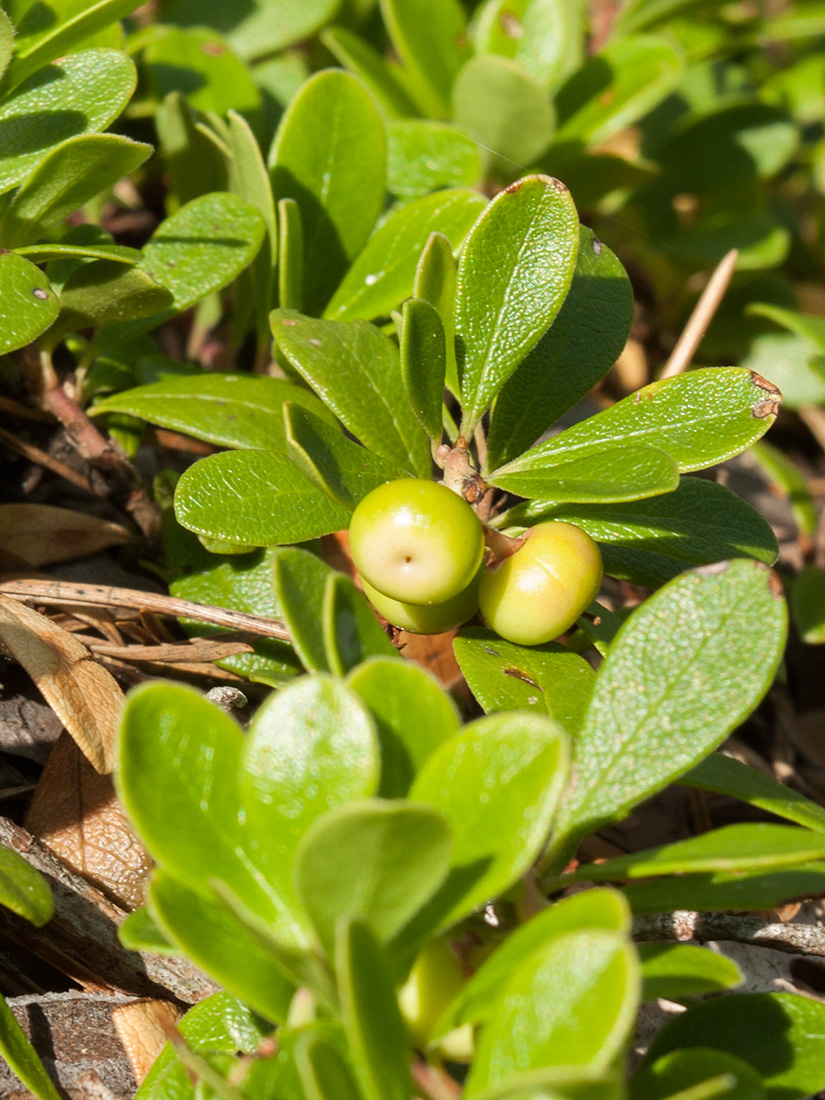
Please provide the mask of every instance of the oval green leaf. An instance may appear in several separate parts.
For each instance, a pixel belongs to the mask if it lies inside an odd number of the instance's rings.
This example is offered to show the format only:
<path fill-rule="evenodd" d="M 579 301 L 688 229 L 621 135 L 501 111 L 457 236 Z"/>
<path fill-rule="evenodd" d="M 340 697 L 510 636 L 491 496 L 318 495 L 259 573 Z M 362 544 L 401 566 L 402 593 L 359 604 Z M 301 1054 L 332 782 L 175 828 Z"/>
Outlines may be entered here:
<path fill-rule="evenodd" d="M 46 277 L 40 269 L 23 257 L 11 252 L 0 253 L 0 281 L 3 287 L 2 299 L 0 303 L 0 355 L 25 346 L 49 327 L 57 317 L 60 307 L 59 300 Z"/>

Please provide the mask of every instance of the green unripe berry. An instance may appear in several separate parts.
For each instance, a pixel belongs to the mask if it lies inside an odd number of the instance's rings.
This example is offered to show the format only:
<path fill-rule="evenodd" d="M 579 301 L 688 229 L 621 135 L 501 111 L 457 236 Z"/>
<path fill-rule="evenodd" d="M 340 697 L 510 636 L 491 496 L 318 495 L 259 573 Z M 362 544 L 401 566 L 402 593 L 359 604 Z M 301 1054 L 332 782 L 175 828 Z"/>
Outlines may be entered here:
<path fill-rule="evenodd" d="M 443 1014 L 460 990 L 465 980 L 460 964 L 446 939 L 440 938 L 428 942 L 418 956 L 407 980 L 398 995 L 400 1008 L 415 1045 L 422 1048 L 426 1046 L 430 1036 Z"/>
<path fill-rule="evenodd" d="M 600 590 L 603 569 L 601 555 L 594 540 L 581 529 L 569 523 L 548 522 L 532 527 L 524 544 L 513 554 L 485 573 L 480 586 L 479 598 L 482 614 L 490 627 L 508 641 L 524 645 L 535 645 L 550 641 L 571 627 Z"/>
<path fill-rule="evenodd" d="M 469 585 L 456 596 L 440 604 L 416 604 L 395 600 L 380 593 L 362 577 L 364 591 L 371 603 L 391 625 L 418 634 L 435 634 L 442 633 L 460 625 L 475 615 L 479 606 L 479 588 L 484 569 L 480 568 Z"/>
<path fill-rule="evenodd" d="M 361 575 L 377 592 L 394 600 L 420 605 L 443 604 L 466 589 L 482 561 L 484 543 L 481 523 L 471 507 L 459 496 L 441 484 L 422 479 L 401 479 L 378 486 L 360 502 L 353 513 L 350 528 L 350 548 L 353 560 Z"/>

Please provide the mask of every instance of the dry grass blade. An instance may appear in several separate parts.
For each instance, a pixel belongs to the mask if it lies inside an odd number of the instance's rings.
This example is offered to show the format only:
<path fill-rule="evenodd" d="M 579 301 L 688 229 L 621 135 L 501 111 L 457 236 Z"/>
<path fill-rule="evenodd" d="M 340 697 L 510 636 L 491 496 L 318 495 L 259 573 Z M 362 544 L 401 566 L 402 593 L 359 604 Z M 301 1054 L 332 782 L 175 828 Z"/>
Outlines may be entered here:
<path fill-rule="evenodd" d="M 261 616 L 198 604 L 190 601 L 144 591 L 65 581 L 21 578 L 19 574 L 0 576 L 0 593 L 17 600 L 35 600 L 46 605 L 84 605 L 129 608 L 198 621 L 283 640 L 289 640 L 289 634 L 282 622 Z"/>
<path fill-rule="evenodd" d="M 109 672 L 93 660 L 88 650 L 71 634 L 57 626 L 46 617 L 13 599 L 0 593 L 0 640 L 31 677 L 44 697 L 95 769 L 101 773 L 110 773 L 113 767 L 115 731 L 123 700 L 121 689 Z"/>
<path fill-rule="evenodd" d="M 692 313 L 678 341 L 659 376 L 660 379 L 672 377 L 681 373 L 688 367 L 707 329 L 723 298 L 734 272 L 739 253 L 737 249 L 732 249 L 723 258 L 714 271 Z"/>

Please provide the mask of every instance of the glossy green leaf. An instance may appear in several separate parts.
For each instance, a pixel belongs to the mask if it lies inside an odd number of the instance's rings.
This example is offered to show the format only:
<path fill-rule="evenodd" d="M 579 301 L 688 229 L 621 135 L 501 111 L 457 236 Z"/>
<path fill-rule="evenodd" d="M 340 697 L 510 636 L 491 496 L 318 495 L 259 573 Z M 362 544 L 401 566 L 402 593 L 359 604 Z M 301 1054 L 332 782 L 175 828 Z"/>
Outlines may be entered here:
<path fill-rule="evenodd" d="M 502 467 L 498 474 L 540 469 L 549 456 L 564 454 L 569 460 L 579 449 L 642 444 L 662 450 L 675 460 L 681 472 L 687 472 L 722 462 L 745 449 L 764 434 L 774 421 L 781 397 L 771 384 L 744 368 L 702 368 L 676 377 L 652 383 L 605 410 L 571 427 Z"/>
<path fill-rule="evenodd" d="M 221 117 L 232 109 L 254 118 L 261 108 L 260 93 L 246 67 L 224 38 L 211 27 L 203 26 L 184 28 L 161 25 L 143 53 L 144 72 L 151 92 L 159 100 L 171 92 L 183 91 L 191 106 L 202 112 L 213 112 Z"/>
<path fill-rule="evenodd" d="M 371 96 L 357 79 L 339 70 L 325 70 L 307 81 L 284 114 L 269 158 L 275 199 L 294 198 L 300 210 L 304 244 L 303 307 L 309 313 L 321 312 L 341 278 L 366 241 L 383 207 L 386 184 L 386 135 Z"/>
<path fill-rule="evenodd" d="M 750 453 L 764 473 L 774 486 L 787 497 L 794 517 L 801 534 L 811 536 L 815 533 L 818 520 L 818 513 L 805 478 L 798 466 L 781 449 L 761 440 L 752 446 Z"/>
<path fill-rule="evenodd" d="M 57 6 L 57 19 L 41 21 L 38 31 L 26 34 L 26 25 L 36 21 L 23 19 L 17 28 L 18 34 L 15 44 L 15 53 L 4 78 L 4 87 L 6 91 L 17 85 L 55 59 L 64 57 L 99 31 L 130 14 L 139 4 L 139 0 L 85 0 L 85 2 L 64 3 Z"/>
<path fill-rule="evenodd" d="M 48 922 L 54 910 L 54 903 L 51 890 L 45 878 L 19 853 L 4 845 L 0 845 L 0 903 L 36 926 L 41 926 Z"/>
<path fill-rule="evenodd" d="M 510 58 L 545 90 L 554 91 L 567 74 L 578 67 L 583 59 L 584 32 L 583 11 L 580 5 L 562 0 L 487 0 L 476 12 L 472 34 L 478 52 L 498 54 Z"/>
<path fill-rule="evenodd" d="M 302 677 L 267 699 L 254 718 L 241 755 L 240 792 L 246 820 L 246 833 L 254 859 L 267 881 L 274 884 L 291 912 L 298 910 L 292 869 L 299 844 L 313 822 L 334 807 L 373 795 L 378 785 L 380 761 L 374 725 L 366 709 L 352 690 L 328 676 Z"/>
<path fill-rule="evenodd" d="M 207 897 L 183 884 L 177 877 L 160 870 L 155 872 L 148 889 L 148 903 L 153 916 L 167 936 L 184 951 L 191 960 L 267 1019 L 278 1022 L 285 1021 L 295 987 L 274 959 L 236 917 L 215 898 Z"/>
<path fill-rule="evenodd" d="M 231 190 L 258 210 L 264 221 L 266 232 L 262 246 L 252 266 L 252 274 L 256 297 L 259 340 L 266 342 L 269 335 L 268 315 L 273 303 L 274 272 L 278 256 L 278 234 L 275 204 L 267 170 L 258 142 L 247 120 L 232 109 L 228 115 L 230 153 L 229 180 Z"/>
<path fill-rule="evenodd" d="M 258 1015 L 229 993 L 222 991 L 204 999 L 189 1009 L 177 1026 L 187 1045 L 194 1053 L 205 1054 L 221 1051 L 231 1055 L 253 1051 L 270 1030 Z M 194 1086 L 171 1044 L 167 1043 L 160 1052 L 136 1094 L 137 1100 L 194 1100 Z"/>
<path fill-rule="evenodd" d="M 109 412 L 121 412 L 220 446 L 271 450 L 286 453 L 286 445 L 283 408 L 287 402 L 307 408 L 330 424 L 335 422 L 321 402 L 304 388 L 283 380 L 260 375 L 212 373 L 198 371 L 120 392 L 97 403 L 91 411 L 93 416 Z"/>
<path fill-rule="evenodd" d="M 594 929 L 625 933 L 630 930 L 630 912 L 621 894 L 609 889 L 595 889 L 572 895 L 539 912 L 511 933 L 465 984 L 438 1029 L 437 1035 L 454 1026 L 469 1022 L 474 1024 L 486 1022 L 494 1015 L 499 1001 L 514 971 L 552 939 L 573 932 Z"/>
<path fill-rule="evenodd" d="M 381 11 L 394 48 L 404 64 L 410 93 L 425 116 L 436 118 L 448 117 L 450 113 L 450 90 L 458 72 L 471 55 L 464 13 L 458 0 L 380 0 Z"/>
<path fill-rule="evenodd" d="M 775 536 L 768 523 L 750 505 L 723 486 L 700 478 L 683 477 L 674 492 L 635 502 L 585 506 L 565 505 L 550 507 L 530 503 L 518 506 L 506 515 L 507 522 L 516 524 L 552 520 L 571 522 L 585 530 L 600 544 L 608 573 L 656 588 L 689 566 L 709 564 L 735 557 L 750 557 L 772 565 L 778 553 Z"/>
<path fill-rule="evenodd" d="M 25 180 L 15 194 L 2 220 L 2 234 L 5 247 L 9 248 L 38 239 L 43 228 L 59 223 L 94 197 L 137 169 L 151 153 L 151 146 L 114 134 L 90 134 L 70 139 L 51 149 L 43 161 Z"/>
<path fill-rule="evenodd" d="M 555 318 L 568 292 L 575 265 L 579 234 L 578 218 L 571 196 L 562 183 L 545 176 L 529 176 L 505 189 L 490 203 L 467 237 L 459 262 L 456 298 L 456 349 L 461 385 L 463 414 L 461 434 L 467 437 L 506 381 Z"/>
<path fill-rule="evenodd" d="M 0 995 L 0 1054 L 15 1074 L 31 1092 L 37 1100 L 61 1100 L 61 1096 L 46 1071 L 36 1051 L 2 995 Z"/>
<path fill-rule="evenodd" d="M 0 304 L 0 353 L 5 353 L 24 346 L 33 340 L 52 324 L 59 312 L 59 300 L 43 272 L 27 259 L 11 252 L 0 253 L 0 277 L 3 287 L 3 295 Z"/>
<path fill-rule="evenodd" d="M 763 823 L 741 823 L 723 827 L 682 841 L 593 864 L 584 864 L 563 881 L 607 881 L 707 871 L 744 871 L 773 868 L 825 859 L 825 839 L 822 834 L 794 826 Z"/>
<path fill-rule="evenodd" d="M 577 782 L 561 809 L 558 832 L 561 837 L 582 836 L 618 816 L 680 776 L 715 747 L 748 715 L 769 687 L 782 654 L 786 631 L 786 608 L 765 565 L 747 560 L 738 560 L 693 571 L 667 584 L 633 613 L 616 638 L 601 669 L 584 727 L 573 745 Z"/>
<path fill-rule="evenodd" d="M 714 753 L 707 757 L 679 780 L 682 784 L 740 799 L 775 815 L 797 823 L 817 832 L 825 833 L 825 809 L 793 789 L 786 786 L 771 776 L 720 753 Z"/>
<path fill-rule="evenodd" d="M 790 868 L 753 872 L 707 872 L 681 875 L 642 883 L 633 883 L 624 887 L 623 892 L 634 913 L 663 912 L 669 913 L 678 909 L 719 911 L 766 910 L 780 907 L 789 901 L 806 899 L 825 892 L 825 863 L 819 862 Z"/>
<path fill-rule="evenodd" d="M 355 918 L 364 921 L 381 942 L 386 942 L 416 913 L 442 883 L 450 866 L 451 833 L 444 819 L 431 809 L 399 802 L 376 801 L 345 806 L 319 819 L 306 835 L 296 857 L 294 873 L 298 894 L 329 957 L 333 957 L 337 923 Z M 346 853 L 348 873 L 341 875 L 341 853 Z"/>
<path fill-rule="evenodd" d="M 402 201 L 409 201 L 445 188 L 472 187 L 478 183 L 482 174 L 481 158 L 478 145 L 459 130 L 434 121 L 415 119 L 404 119 L 388 123 L 388 192 Z"/>
<path fill-rule="evenodd" d="M 273 574 L 273 560 L 278 554 L 277 550 L 257 550 L 249 554 L 217 554 L 208 552 L 197 537 L 183 528 L 170 515 L 164 517 L 164 563 L 170 578 L 170 594 L 198 603 L 266 616 L 277 620 L 282 618 L 282 608 L 276 593 Z M 302 668 L 289 643 L 273 638 L 249 638 L 255 652 L 236 654 L 220 661 L 219 666 L 254 681 L 276 686 L 296 675 Z M 212 627 L 189 620 L 184 625 L 187 633 L 197 635 L 215 633 Z"/>
<path fill-rule="evenodd" d="M 240 450 L 220 453 L 197 462 L 182 475 L 175 494 L 175 515 L 184 527 L 211 538 L 255 546 L 268 546 L 308 540 L 348 527 L 349 511 L 335 504 L 308 479 L 286 456 L 274 451 Z"/>
<path fill-rule="evenodd" d="M 644 116 L 675 88 L 682 74 L 683 65 L 682 56 L 668 38 L 640 35 L 612 42 L 586 61 L 561 87 L 556 97 L 558 119 L 557 142 L 579 142 L 594 146 Z"/>
<path fill-rule="evenodd" d="M 305 550 L 290 548 L 279 552 L 273 562 L 273 581 L 279 604 L 295 650 L 306 670 L 330 671 L 329 659 L 323 631 L 323 613 L 327 581 L 333 569 L 315 555 Z"/>
<path fill-rule="evenodd" d="M 660 997 L 671 1000 L 711 993 L 718 993 L 741 984 L 743 977 L 737 965 L 731 960 L 708 949 L 696 945 L 667 943 L 641 943 L 638 947 L 642 968 L 643 1000 L 652 1000 Z"/>
<path fill-rule="evenodd" d="M 406 794 L 416 774 L 436 748 L 459 731 L 459 716 L 455 704 L 432 675 L 413 662 L 374 657 L 351 670 L 347 681 L 369 709 L 375 721 L 381 750 L 381 778 L 378 794 L 385 798 L 400 798 Z"/>
<path fill-rule="evenodd" d="M 289 403 L 283 407 L 288 453 L 310 480 L 336 503 L 351 511 L 369 491 L 388 481 L 404 476 L 403 469 L 350 440 L 336 428 L 329 426 L 329 417 L 322 419 L 309 408 Z M 298 387 L 291 387 L 299 392 Z"/>
<path fill-rule="evenodd" d="M 452 89 L 453 116 L 458 127 L 476 140 L 492 154 L 491 165 L 497 172 L 511 178 L 515 169 L 535 164 L 551 143 L 555 127 L 555 112 L 545 90 L 513 61 L 493 54 L 474 57 L 461 70 Z"/>
<path fill-rule="evenodd" d="M 758 178 L 767 178 L 776 174 L 793 155 L 798 141 L 797 127 L 785 112 L 765 103 L 734 103 L 676 128 L 656 149 L 656 157 L 661 167 L 661 185 L 696 195 L 718 189 L 722 184 L 726 188 Z M 721 163 L 725 164 L 724 181 L 720 178 L 715 168 Z"/>
<path fill-rule="evenodd" d="M 61 315 L 57 326 L 59 330 L 71 326 L 76 329 L 94 325 L 122 322 L 153 315 L 169 307 L 173 300 L 172 294 L 139 267 L 126 265 L 112 260 L 99 260 L 81 266 L 68 278 L 61 292 Z"/>
<path fill-rule="evenodd" d="M 633 315 L 633 294 L 630 282 L 620 262 L 609 248 L 597 240 L 590 229 L 581 226 L 576 265 L 568 294 L 555 320 L 504 386 L 495 402 L 489 433 L 486 469 L 493 470 L 526 450 L 565 412 L 590 391 L 617 359 L 626 341 Z"/>
<path fill-rule="evenodd" d="M 567 739 L 562 729 L 546 717 L 523 712 L 513 712 L 477 719 L 430 754 L 412 785 L 410 799 L 435 807 L 447 820 L 454 833 L 451 880 L 445 885 L 445 912 L 441 919 L 442 926 L 449 925 L 507 888 L 531 866 L 546 840 L 568 775 Z"/>
<path fill-rule="evenodd" d="M 433 233 L 443 234 L 454 249 L 458 247 L 486 204 L 484 198 L 474 191 L 465 188 L 440 192 L 420 198 L 392 212 L 375 232 L 349 271 L 325 310 L 325 316 L 339 320 L 369 319 L 387 315 L 412 293 L 418 259 Z"/>
<path fill-rule="evenodd" d="M 593 450 L 575 449 L 569 459 L 564 451 L 549 455 L 540 466 L 538 459 L 532 462 L 529 469 L 493 473 L 486 478 L 489 483 L 521 496 L 535 498 L 530 507 L 530 512 L 543 512 L 547 504 L 562 503 L 621 502 L 654 496 L 674 491 L 679 483 L 679 473 L 675 461 L 663 451 L 646 445 L 638 446 L 601 447 L 597 445 Z"/>
<path fill-rule="evenodd" d="M 128 914 L 118 927 L 118 937 L 122 945 L 131 951 L 146 951 L 164 955 L 174 956 L 180 954 L 179 950 L 167 937 L 153 919 L 146 904 Z"/>
<path fill-rule="evenodd" d="M 410 403 L 421 425 L 434 443 L 440 442 L 442 434 L 442 407 L 446 366 L 446 343 L 443 323 L 436 308 L 423 298 L 412 298 L 405 302 L 403 307 L 400 343 L 401 370 L 405 389 Z"/>
<path fill-rule="evenodd" d="M 442 233 L 431 233 L 422 251 L 416 270 L 413 295 L 430 303 L 439 314 L 444 329 L 446 349 L 446 384 L 454 395 L 458 395 L 459 389 L 455 350 L 455 290 L 457 275 L 457 267 L 449 240 Z"/>
<path fill-rule="evenodd" d="M 241 805 L 238 775 L 243 741 L 241 730 L 231 718 L 190 688 L 161 682 L 142 685 L 129 696 L 122 714 L 119 737 L 120 750 L 118 780 L 120 796 L 138 832 L 157 862 L 190 890 L 203 893 L 210 879 L 218 877 L 232 886 L 255 912 L 273 920 L 283 908 L 281 900 L 244 854 L 244 831 L 238 816 Z"/>
<path fill-rule="evenodd" d="M 806 565 L 792 580 L 790 592 L 790 607 L 795 627 L 803 641 L 809 644 L 818 645 L 825 643 L 825 571 L 815 565 Z"/>
<path fill-rule="evenodd" d="M 215 0 L 174 0 L 164 7 L 164 17 L 169 21 L 185 26 L 209 25 L 224 34 L 235 51 L 246 60 L 275 52 L 310 37 L 326 22 L 334 16 L 341 0 L 279 0 L 275 4 L 262 0 L 254 0 L 240 8 Z"/>
<path fill-rule="evenodd" d="M 139 250 L 107 243 L 83 243 L 71 240 L 65 242 L 33 244 L 21 246 L 15 249 L 16 254 L 26 257 L 37 263 L 60 260 L 79 259 L 95 259 L 112 261 L 121 266 L 135 266 L 143 257 Z M 71 273 L 78 269 L 79 265 L 73 264 L 70 272 L 68 265 L 64 269 L 67 273 L 66 277 L 60 280 L 62 287 L 68 283 Z M 111 239 L 102 230 L 94 234 L 99 236 L 105 241 Z"/>
<path fill-rule="evenodd" d="M 134 90 L 136 78 L 134 64 L 122 53 L 115 50 L 89 50 L 68 56 L 35 72 L 0 103 L 0 124 L 4 136 L 3 157 L 0 167 L 0 193 L 7 191 L 26 179 L 47 156 L 52 148 L 72 137 L 104 129 L 122 110 Z"/>
<path fill-rule="evenodd" d="M 361 921 L 341 921 L 336 936 L 336 968 L 344 1027 L 360 1090 L 365 1100 L 411 1100 L 411 1079 L 409 1071 L 409 1042 L 399 1010 L 387 957 L 368 925 Z"/>
<path fill-rule="evenodd" d="M 290 363 L 351 432 L 370 450 L 420 476 L 430 476 L 431 462 L 428 439 L 416 418 L 405 393 L 398 350 L 391 339 L 374 326 L 360 321 L 349 323 L 318 320 L 285 311 L 273 311 L 272 326 L 276 341 Z"/>
<path fill-rule="evenodd" d="M 334 571 L 327 577 L 322 615 L 322 628 L 327 659 L 333 673 L 342 677 L 368 657 L 377 656 L 393 658 L 399 655 L 378 620 L 370 604 L 351 579 L 343 574 Z"/>
<path fill-rule="evenodd" d="M 399 78 L 398 67 L 379 53 L 361 37 L 342 27 L 332 27 L 325 30 L 321 36 L 323 43 L 343 67 L 359 77 L 374 96 L 382 111 L 390 118 L 405 118 L 417 114 L 417 110 L 405 89 L 404 82 Z"/>
<path fill-rule="evenodd" d="M 294 1059 L 307 1100 L 360 1100 L 360 1096 L 347 1064 L 332 1044 L 317 1036 L 305 1035 L 300 1038 L 295 1048 Z"/>
<path fill-rule="evenodd" d="M 475 1058 L 465 1090 L 467 1097 L 476 1095 L 488 1084 L 502 1083 L 518 1071 L 553 1065 L 582 1066 L 604 1071 L 622 1048 L 632 1027 L 640 996 L 639 960 L 625 936 L 614 932 L 591 929 L 561 934 L 530 955 L 514 972 L 499 1002 L 496 1013 L 481 1033 Z"/>
<path fill-rule="evenodd" d="M 5 10 L 0 13 L 0 78 L 4 75 L 7 66 L 11 57 L 14 44 L 15 29 Z"/>
<path fill-rule="evenodd" d="M 821 1055 L 825 1034 L 825 1005 L 806 997 L 791 994 L 753 993 L 714 999 L 698 1005 L 671 1021 L 656 1035 L 645 1059 L 645 1067 L 666 1053 L 682 1048 L 705 1047 L 728 1052 L 742 1059 L 762 1076 L 768 1100 L 795 1100 L 817 1092 L 825 1085 L 825 1069 Z"/>
<path fill-rule="evenodd" d="M 453 642 L 456 658 L 469 687 L 486 712 L 517 710 L 530 710 L 548 715 L 573 736 L 582 726 L 595 682 L 595 673 L 586 660 L 562 646 L 552 642 L 542 646 L 524 647 L 505 641 L 491 631 L 471 627 L 463 629 Z"/>
<path fill-rule="evenodd" d="M 733 1055 L 719 1050 L 696 1047 L 689 1049 L 675 1051 L 660 1058 L 634 1076 L 630 1084 L 630 1100 L 667 1100 L 678 1095 L 687 1100 L 693 1098 L 722 1096 L 728 1100 L 764 1100 L 766 1093 L 760 1076 L 750 1065 Z"/>
<path fill-rule="evenodd" d="M 260 213 L 248 203 L 230 193 L 213 193 L 193 200 L 160 225 L 144 248 L 143 268 L 159 282 L 173 291 L 175 312 L 188 308 L 214 290 L 224 288 L 253 259 L 259 248 L 266 228 Z"/>
<path fill-rule="evenodd" d="M 278 257 L 278 302 L 283 309 L 300 310 L 302 306 L 303 264 L 303 236 L 300 209 L 294 199 L 288 198 L 279 200 L 277 205 L 279 238 Z"/>

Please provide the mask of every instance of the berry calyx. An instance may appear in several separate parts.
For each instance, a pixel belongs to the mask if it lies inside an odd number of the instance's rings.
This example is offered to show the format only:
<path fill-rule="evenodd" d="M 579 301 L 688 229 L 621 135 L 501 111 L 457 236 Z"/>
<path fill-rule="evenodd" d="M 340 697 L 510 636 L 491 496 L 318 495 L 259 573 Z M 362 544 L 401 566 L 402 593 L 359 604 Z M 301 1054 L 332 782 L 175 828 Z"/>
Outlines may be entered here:
<path fill-rule="evenodd" d="M 479 599 L 482 614 L 490 627 L 508 641 L 524 645 L 536 645 L 550 641 L 571 627 L 597 594 L 601 585 L 603 566 L 598 546 L 586 532 L 572 524 L 561 522 L 546 522 L 533 527 L 522 545 L 514 553 L 487 570 L 481 581 Z"/>
<path fill-rule="evenodd" d="M 422 479 L 401 479 L 378 486 L 360 502 L 353 513 L 350 528 L 350 548 L 353 560 L 363 579 L 382 595 L 401 602 L 421 605 L 442 604 L 467 588 L 481 563 L 484 546 L 482 525 L 472 508 L 455 493 L 440 484 Z"/>

